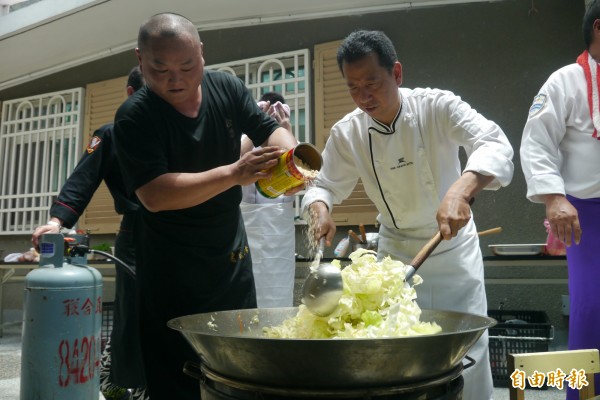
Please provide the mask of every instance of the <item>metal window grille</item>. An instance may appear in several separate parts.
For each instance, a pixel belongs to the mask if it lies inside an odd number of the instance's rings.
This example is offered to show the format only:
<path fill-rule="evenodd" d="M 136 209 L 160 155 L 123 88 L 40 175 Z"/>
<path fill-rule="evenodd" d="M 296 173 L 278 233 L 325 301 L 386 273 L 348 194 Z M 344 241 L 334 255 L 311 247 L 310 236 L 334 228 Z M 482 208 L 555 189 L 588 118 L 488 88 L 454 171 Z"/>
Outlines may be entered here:
<path fill-rule="evenodd" d="M 314 139 L 310 133 L 310 72 L 309 53 L 308 49 L 270 55 L 208 66 L 205 68 L 227 72 L 241 79 L 251 91 L 255 99 L 259 99 L 263 93 L 274 91 L 279 93 L 283 96 L 290 107 L 292 128 L 295 135 L 299 142 L 307 142 L 314 143 Z M 303 223 L 300 213 L 300 201 L 304 191 L 297 194 L 294 204 L 297 223 Z"/>
<path fill-rule="evenodd" d="M 46 222 L 51 204 L 64 182 L 75 166 L 80 156 L 80 141 L 82 129 L 83 88 L 67 90 L 3 102 L 0 130 L 0 234 L 29 234 L 39 225 Z"/>

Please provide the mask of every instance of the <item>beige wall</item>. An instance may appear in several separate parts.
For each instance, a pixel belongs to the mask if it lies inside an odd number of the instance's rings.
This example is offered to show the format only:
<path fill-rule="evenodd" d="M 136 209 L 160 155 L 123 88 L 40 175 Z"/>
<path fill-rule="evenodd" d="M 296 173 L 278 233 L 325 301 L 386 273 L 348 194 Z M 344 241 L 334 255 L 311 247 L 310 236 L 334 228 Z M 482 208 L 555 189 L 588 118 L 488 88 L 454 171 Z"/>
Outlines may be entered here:
<path fill-rule="evenodd" d="M 482 250 L 489 255 L 487 245 L 493 243 L 543 243 L 546 234 L 542 224 L 544 208 L 525 200 L 526 188 L 518 156 L 521 133 L 531 100 L 550 73 L 562 66 L 572 62 L 583 49 L 580 24 L 584 10 L 584 1 L 546 0 L 535 4 L 539 12 L 529 14 L 531 2 L 511 1 L 475 3 L 373 14 L 202 32 L 206 63 L 211 64 L 304 48 L 313 49 L 315 45 L 340 39 L 355 28 L 383 29 L 393 40 L 404 68 L 404 87 L 429 86 L 452 90 L 487 117 L 495 121 L 504 129 L 515 149 L 515 176 L 510 186 L 499 191 L 482 193 L 474 203 L 475 220 L 481 230 L 503 225 L 502 234 L 482 238 Z M 78 86 L 126 75 L 136 61 L 133 50 L 98 61 L 0 92 L 0 100 Z M 0 237 L 0 247 L 8 250 L 28 248 L 28 237 Z M 301 254 L 303 241 L 297 241 Z"/>

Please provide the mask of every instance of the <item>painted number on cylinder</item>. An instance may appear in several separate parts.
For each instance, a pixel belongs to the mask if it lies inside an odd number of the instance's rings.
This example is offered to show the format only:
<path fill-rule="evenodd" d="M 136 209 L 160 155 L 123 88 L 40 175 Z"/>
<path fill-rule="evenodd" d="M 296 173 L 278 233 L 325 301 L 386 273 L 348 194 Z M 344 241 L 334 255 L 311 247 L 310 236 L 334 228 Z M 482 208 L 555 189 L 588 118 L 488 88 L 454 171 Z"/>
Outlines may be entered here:
<path fill-rule="evenodd" d="M 58 352 L 60 363 L 58 380 L 61 387 L 66 387 L 72 384 L 83 384 L 94 378 L 96 371 L 99 367 L 100 361 L 97 356 L 96 347 L 97 346 L 95 337 L 93 335 L 89 337 L 77 338 L 71 341 L 64 339 L 59 344 Z"/>

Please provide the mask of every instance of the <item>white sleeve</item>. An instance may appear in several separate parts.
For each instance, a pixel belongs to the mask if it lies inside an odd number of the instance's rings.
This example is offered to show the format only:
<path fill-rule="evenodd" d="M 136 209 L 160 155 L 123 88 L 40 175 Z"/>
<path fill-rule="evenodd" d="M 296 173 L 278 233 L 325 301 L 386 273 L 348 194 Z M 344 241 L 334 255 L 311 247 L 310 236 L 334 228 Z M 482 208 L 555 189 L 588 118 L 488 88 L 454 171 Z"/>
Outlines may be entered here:
<path fill-rule="evenodd" d="M 326 203 L 330 212 L 334 204 L 339 204 L 349 196 L 356 185 L 359 175 L 356 166 L 356 155 L 352 153 L 352 143 L 347 139 L 354 133 L 350 132 L 343 132 L 341 124 L 337 124 L 332 127 L 331 134 L 322 153 L 323 163 L 322 167 L 314 183 L 307 191 L 302 201 L 302 212 L 306 213 L 306 207 L 315 201 L 322 201 Z"/>
<path fill-rule="evenodd" d="M 566 93 L 560 85 L 552 83 L 552 79 L 549 79 L 540 90 L 539 94 L 535 97 L 529 112 L 529 116 L 524 128 L 520 150 L 521 163 L 527 184 L 527 198 L 533 202 L 542 202 L 540 195 L 553 193 L 565 194 L 565 184 L 560 172 L 561 160 L 559 146 L 566 132 Z"/>
<path fill-rule="evenodd" d="M 507 137 L 501 128 L 494 122 L 486 118 L 457 96 L 451 95 L 449 108 L 451 125 L 448 132 L 452 139 L 464 148 L 468 157 L 464 171 L 471 171 L 496 178 L 484 189 L 495 190 L 508 185 L 512 179 L 514 171 L 514 165 L 512 161 L 514 151 Z"/>

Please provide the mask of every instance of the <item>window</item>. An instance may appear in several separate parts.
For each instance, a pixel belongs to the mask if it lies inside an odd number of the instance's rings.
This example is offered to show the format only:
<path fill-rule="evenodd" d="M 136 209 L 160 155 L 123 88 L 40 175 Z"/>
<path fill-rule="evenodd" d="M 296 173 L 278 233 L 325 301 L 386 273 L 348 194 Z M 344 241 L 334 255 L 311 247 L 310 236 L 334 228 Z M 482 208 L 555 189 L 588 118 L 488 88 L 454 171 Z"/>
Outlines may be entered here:
<path fill-rule="evenodd" d="M 240 78 L 251 91 L 255 100 L 267 92 L 273 91 L 281 93 L 290 107 L 292 128 L 295 135 L 299 142 L 306 142 L 315 143 L 310 131 L 310 72 L 309 53 L 307 49 L 277 54 L 209 66 L 205 68 L 226 72 Z M 300 216 L 300 203 L 301 195 L 305 192 L 299 192 L 295 201 L 295 214 L 297 223 L 302 223 Z"/>
<path fill-rule="evenodd" d="M 7 101 L 3 103 L 0 131 L 0 234 L 29 234 L 39 225 L 46 222 L 50 205 L 80 157 L 81 119 L 83 88 L 69 90 Z"/>

